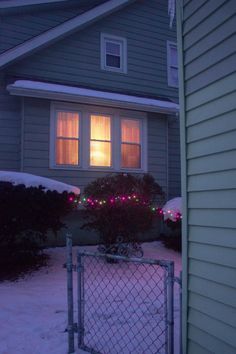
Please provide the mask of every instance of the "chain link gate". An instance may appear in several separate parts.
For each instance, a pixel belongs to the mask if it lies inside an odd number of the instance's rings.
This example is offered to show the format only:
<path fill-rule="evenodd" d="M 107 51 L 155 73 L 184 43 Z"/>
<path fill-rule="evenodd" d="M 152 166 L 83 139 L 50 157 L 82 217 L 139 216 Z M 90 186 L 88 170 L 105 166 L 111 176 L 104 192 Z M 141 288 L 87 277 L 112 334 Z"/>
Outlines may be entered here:
<path fill-rule="evenodd" d="M 170 261 L 163 261 L 148 259 L 131 258 L 87 252 L 77 252 L 77 259 L 77 312 L 77 322 L 76 327 L 71 319 L 71 310 L 68 331 L 69 343 L 72 343 L 71 338 L 75 331 L 78 333 L 78 348 L 90 353 L 100 354 L 174 354 L 174 337 L 173 329 L 174 311 L 174 299 L 173 288 L 175 279 L 174 274 L 174 263 Z M 69 354 L 74 352 L 73 345 L 69 345 Z M 71 261 L 68 270 L 71 275 L 73 266 Z M 73 298 L 71 304 L 73 308 Z"/>

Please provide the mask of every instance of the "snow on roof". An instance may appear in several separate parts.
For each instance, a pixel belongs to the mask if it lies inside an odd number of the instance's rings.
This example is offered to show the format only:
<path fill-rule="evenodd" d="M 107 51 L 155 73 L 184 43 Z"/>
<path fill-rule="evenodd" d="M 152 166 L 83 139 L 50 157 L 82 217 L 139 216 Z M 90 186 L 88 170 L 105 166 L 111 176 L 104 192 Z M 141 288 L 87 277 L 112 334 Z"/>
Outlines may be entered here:
<path fill-rule="evenodd" d="M 179 108 L 178 104 L 171 102 L 157 99 L 142 97 L 128 95 L 117 93 L 101 91 L 77 87 L 41 82 L 25 80 L 17 80 L 12 84 L 8 85 L 7 89 L 13 94 L 20 95 L 27 95 L 27 91 L 31 91 L 30 96 L 34 96 L 35 91 L 35 97 L 40 97 L 39 94 L 46 93 L 45 97 L 50 99 L 50 93 L 53 94 L 57 93 L 59 95 L 61 94 L 68 95 L 68 99 L 72 97 L 82 97 L 83 99 L 88 98 L 96 99 L 99 105 L 99 100 L 103 102 L 103 104 L 109 103 L 109 101 L 116 103 L 121 103 L 124 105 L 125 103 L 132 104 L 137 106 L 141 109 L 142 108 L 149 110 L 148 107 L 155 111 L 161 110 L 165 111 L 174 112 L 178 112 Z"/>
<path fill-rule="evenodd" d="M 7 171 L 0 171 L 0 181 L 13 183 L 15 185 L 23 184 L 27 187 L 35 187 L 42 186 L 46 189 L 44 190 L 49 190 L 53 191 L 55 190 L 60 193 L 66 191 L 70 193 L 71 192 L 77 195 L 80 194 L 80 189 L 74 186 L 70 185 L 51 179 L 26 173 Z"/>
<path fill-rule="evenodd" d="M 177 197 L 168 201 L 163 207 L 162 209 L 164 216 L 164 220 L 170 219 L 171 220 L 175 222 L 180 214 L 181 216 L 182 214 L 182 199 L 181 197 Z"/>

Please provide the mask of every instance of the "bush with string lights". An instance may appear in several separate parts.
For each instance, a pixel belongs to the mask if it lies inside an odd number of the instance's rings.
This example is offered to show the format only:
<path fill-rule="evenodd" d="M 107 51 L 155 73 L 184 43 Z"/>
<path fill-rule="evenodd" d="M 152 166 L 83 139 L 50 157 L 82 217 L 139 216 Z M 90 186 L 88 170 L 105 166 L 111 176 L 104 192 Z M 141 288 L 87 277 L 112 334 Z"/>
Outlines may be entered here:
<path fill-rule="evenodd" d="M 108 245 L 116 243 L 119 238 L 126 242 L 136 241 L 139 235 L 151 229 L 155 217 L 157 213 L 158 208 L 153 206 L 156 200 L 162 201 L 164 194 L 159 185 L 150 174 L 145 174 L 141 176 L 136 176 L 129 174 L 112 174 L 94 181 L 87 186 L 84 191 L 84 195 L 80 202 L 83 204 L 86 210 L 86 217 L 87 222 L 83 225 L 83 228 L 94 230 L 99 234 L 101 243 Z"/>

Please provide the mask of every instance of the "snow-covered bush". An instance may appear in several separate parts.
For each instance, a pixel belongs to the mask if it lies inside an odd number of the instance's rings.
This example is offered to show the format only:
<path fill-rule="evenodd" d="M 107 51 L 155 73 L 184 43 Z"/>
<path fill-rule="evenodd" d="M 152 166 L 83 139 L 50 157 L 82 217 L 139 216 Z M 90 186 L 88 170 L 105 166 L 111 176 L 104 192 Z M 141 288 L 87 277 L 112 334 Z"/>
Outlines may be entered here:
<path fill-rule="evenodd" d="M 133 241 L 137 240 L 137 236 L 142 233 L 149 230 L 152 226 L 153 219 L 155 215 L 152 210 L 151 206 L 154 200 L 158 197 L 162 197 L 163 193 L 161 187 L 157 184 L 152 176 L 147 174 L 139 177 L 128 174 L 113 174 L 96 180 L 88 185 L 84 191 L 85 197 L 83 198 L 85 201 L 84 205 L 86 209 L 86 217 L 89 221 L 83 227 L 94 230 L 100 235 L 100 241 L 106 245 L 116 243 L 120 237 L 125 241 Z"/>
<path fill-rule="evenodd" d="M 55 233 L 63 227 L 62 218 L 72 210 L 73 204 L 70 200 L 71 193 L 65 191 L 61 193 L 55 190 L 45 190 L 43 186 L 27 187 L 22 184 L 14 184 L 10 182 L 1 181 L 1 173 L 0 175 L 0 270 L 5 269 L 6 273 L 8 268 L 16 271 L 24 265 L 33 264 L 37 257 L 41 248 L 42 242 L 45 241 L 47 233 L 50 229 Z"/>

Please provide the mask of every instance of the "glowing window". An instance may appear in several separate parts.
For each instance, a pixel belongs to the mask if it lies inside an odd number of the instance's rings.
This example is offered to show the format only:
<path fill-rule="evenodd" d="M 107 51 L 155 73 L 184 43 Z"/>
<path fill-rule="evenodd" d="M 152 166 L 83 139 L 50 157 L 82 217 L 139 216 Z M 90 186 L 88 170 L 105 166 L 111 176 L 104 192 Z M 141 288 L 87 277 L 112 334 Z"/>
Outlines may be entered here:
<path fill-rule="evenodd" d="M 69 103 L 59 103 L 53 102 L 51 106 L 50 135 L 50 168 L 54 169 L 75 170 L 82 170 L 111 171 L 115 172 L 122 171 L 133 171 L 135 172 L 147 170 L 147 143 L 146 139 L 147 131 L 147 121 L 144 113 L 133 111 L 128 111 L 106 107 L 102 108 L 97 107 L 94 114 L 94 106 L 73 104 Z"/>
<path fill-rule="evenodd" d="M 137 168 L 137 169 L 141 168 L 141 137 L 140 120 L 128 119 L 121 119 L 121 167 L 124 168 Z"/>
<path fill-rule="evenodd" d="M 56 159 L 56 165 L 79 165 L 79 115 L 77 112 L 57 111 L 56 114 L 56 145 L 55 152 L 56 156 L 55 161 Z"/>
<path fill-rule="evenodd" d="M 109 167 L 111 166 L 111 117 L 107 116 L 97 115 L 91 115 L 90 118 L 90 166 Z"/>

